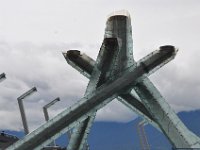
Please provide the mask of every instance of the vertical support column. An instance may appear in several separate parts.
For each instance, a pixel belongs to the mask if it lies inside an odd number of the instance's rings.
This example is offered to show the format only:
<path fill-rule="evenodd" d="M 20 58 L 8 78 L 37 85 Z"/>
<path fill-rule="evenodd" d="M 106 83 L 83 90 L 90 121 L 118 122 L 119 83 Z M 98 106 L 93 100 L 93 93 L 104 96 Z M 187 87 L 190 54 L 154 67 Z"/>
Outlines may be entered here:
<path fill-rule="evenodd" d="M 34 87 L 19 97 L 17 98 L 18 102 L 21 115 L 23 125 L 25 134 L 26 136 L 29 132 L 29 130 L 26 118 L 26 116 L 24 108 L 23 101 L 24 99 L 32 94 L 37 91 L 36 87 Z"/>
<path fill-rule="evenodd" d="M 24 107 L 22 99 L 18 99 L 18 102 L 21 115 L 23 125 L 25 134 L 26 135 L 29 133 L 29 129 L 27 123 L 26 115 L 25 114 Z"/>

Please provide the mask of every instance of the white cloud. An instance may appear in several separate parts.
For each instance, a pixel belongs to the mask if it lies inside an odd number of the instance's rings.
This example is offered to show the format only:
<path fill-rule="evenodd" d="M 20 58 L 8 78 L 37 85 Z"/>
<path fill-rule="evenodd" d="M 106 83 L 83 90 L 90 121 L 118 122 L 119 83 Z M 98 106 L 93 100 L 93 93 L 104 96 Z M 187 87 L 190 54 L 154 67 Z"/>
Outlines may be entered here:
<path fill-rule="evenodd" d="M 114 100 L 104 107 L 97 112 L 97 115 L 96 120 L 101 121 L 112 121 L 123 122 L 127 122 L 128 120 L 132 120 L 136 118 L 137 115 L 135 114 L 133 114 L 133 112 L 120 102 L 119 101 L 115 99 L 116 100 Z"/>
<path fill-rule="evenodd" d="M 34 118 L 41 120 L 42 113 L 37 113 L 41 108 L 43 106 L 38 103 L 41 98 L 46 102 L 42 104 L 44 105 L 48 102 L 54 98 L 59 97 L 63 100 L 60 103 L 60 107 L 54 108 L 61 110 L 65 105 L 65 108 L 71 105 L 81 97 L 87 84 L 86 82 L 87 80 L 74 70 L 67 65 L 67 63 L 62 55 L 61 49 L 64 49 L 68 47 L 66 44 L 60 46 L 52 45 L 47 45 L 37 46 L 31 43 L 27 43 L 11 44 L 4 42 L 4 44 L 1 48 L 2 52 L 0 59 L 3 62 L 0 64 L 1 72 L 6 72 L 7 79 L 2 82 L 1 85 L 0 98 L 1 96 L 1 110 L 2 114 L 7 112 L 12 111 L 13 115 L 3 116 L 11 120 L 16 118 L 14 114 L 19 114 L 17 103 L 17 98 L 26 91 L 30 89 L 31 87 L 36 86 L 38 90 L 38 94 L 29 100 L 28 99 L 25 103 L 28 118 L 30 117 L 32 121 Z M 14 124 L 10 124 L 10 126 L 17 126 Z M 32 111 L 32 118 L 30 116 Z"/>

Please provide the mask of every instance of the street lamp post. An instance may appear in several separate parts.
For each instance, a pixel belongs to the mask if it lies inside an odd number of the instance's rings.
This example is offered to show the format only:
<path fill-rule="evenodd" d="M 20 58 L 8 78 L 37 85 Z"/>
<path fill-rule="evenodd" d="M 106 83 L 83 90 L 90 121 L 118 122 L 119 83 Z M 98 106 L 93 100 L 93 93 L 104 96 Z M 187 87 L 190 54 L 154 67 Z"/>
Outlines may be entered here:
<path fill-rule="evenodd" d="M 55 104 L 56 102 L 60 101 L 60 98 L 59 97 L 55 99 L 54 100 L 47 104 L 43 107 L 44 117 L 45 115 L 45 121 L 48 121 L 49 119 L 49 115 L 47 109 L 51 106 Z"/>
<path fill-rule="evenodd" d="M 61 100 L 60 99 L 58 96 L 57 98 L 53 100 L 49 103 L 44 106 L 43 107 L 44 117 L 45 115 L 45 121 L 48 121 L 49 119 L 49 115 L 47 109 L 53 105 L 57 102 Z M 56 144 L 54 140 L 53 143 L 51 145 L 55 146 Z"/>
<path fill-rule="evenodd" d="M 29 130 L 27 122 L 24 108 L 23 101 L 24 99 L 31 95 L 35 92 L 37 91 L 36 87 L 33 87 L 33 88 L 23 94 L 19 97 L 17 98 L 18 102 L 21 115 L 23 125 L 25 134 L 27 135 L 29 132 Z"/>

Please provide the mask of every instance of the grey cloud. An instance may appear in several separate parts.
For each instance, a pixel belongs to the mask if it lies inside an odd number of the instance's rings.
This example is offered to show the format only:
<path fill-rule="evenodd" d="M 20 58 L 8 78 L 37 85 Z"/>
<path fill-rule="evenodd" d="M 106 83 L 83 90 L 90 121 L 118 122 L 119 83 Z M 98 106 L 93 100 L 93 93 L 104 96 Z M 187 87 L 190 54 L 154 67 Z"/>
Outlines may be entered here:
<path fill-rule="evenodd" d="M 13 113 L 13 115 L 7 116 L 5 115 L 4 118 L 8 117 L 11 121 L 12 119 L 16 120 L 14 114 L 19 113 L 16 98 L 34 86 L 36 86 L 38 90 L 37 94 L 35 94 L 23 103 L 25 103 L 28 118 L 31 117 L 30 124 L 33 126 L 37 126 L 35 123 L 41 122 L 42 118 L 40 117 L 43 116 L 42 112 L 38 113 L 42 107 L 39 102 L 41 98 L 45 100 L 44 101 L 43 105 L 53 99 L 60 96 L 63 101 L 59 106 L 55 109 L 61 110 L 71 105 L 81 97 L 87 84 L 87 79 L 85 79 L 69 66 L 62 55 L 61 49 L 68 48 L 67 44 L 56 45 L 50 44 L 39 46 L 28 42 L 24 43 L 12 44 L 4 42 L 1 46 L 0 44 L 2 55 L 0 55 L 0 60 L 3 62 L 0 64 L 1 72 L 6 72 L 7 79 L 1 83 L 0 100 L 1 98 L 1 114 L 5 114 L 9 111 L 9 115 Z M 81 44 L 76 44 L 69 44 L 71 48 L 72 45 L 79 46 Z M 1 125 L 0 124 L 0 128 L 5 128 L 5 126 Z"/>
<path fill-rule="evenodd" d="M 180 50 L 175 59 L 150 77 L 155 84 L 169 103 L 176 111 L 198 109 L 200 108 L 199 99 L 200 82 L 198 64 L 199 66 L 199 58 L 200 20 L 199 22 L 200 13 L 199 8 L 200 2 L 195 0 L 165 0 L 161 1 L 155 0 L 150 1 L 146 0 L 136 1 L 127 0 L 123 1 L 95 1 L 88 0 L 75 3 L 64 1 L 54 2 L 50 0 L 48 4 L 36 0 L 28 2 L 22 0 L 11 5 L 6 1 L 0 4 L 0 16 L 2 19 L 0 26 L 0 72 L 5 72 L 8 78 L 0 84 L 0 104 L 1 118 L 4 117 L 4 123 L 0 124 L 0 128 L 22 129 L 16 98 L 35 85 L 38 89 L 38 93 L 32 96 L 25 102 L 28 119 L 32 129 L 36 128 L 39 124 L 44 123 L 42 111 L 42 106 L 58 96 L 63 100 L 50 109 L 51 116 L 55 116 L 59 112 L 73 104 L 84 95 L 88 80 L 68 65 L 62 55 L 62 51 L 70 49 L 79 49 L 93 58 L 96 58 L 103 39 L 106 17 L 110 12 L 120 9 L 127 9 L 131 14 L 133 30 L 134 54 L 135 59 L 137 60 L 162 45 L 169 44 L 175 45 Z M 135 114 L 115 100 L 97 113 L 97 120 L 127 121 L 134 118 Z M 25 7 L 21 7 L 22 2 Z"/>
<path fill-rule="evenodd" d="M 182 53 L 180 49 L 180 54 L 179 53 L 176 55 L 181 55 L 176 57 L 174 61 L 176 62 L 172 62 L 166 66 L 161 70 L 151 77 L 154 82 L 161 91 L 166 99 L 172 106 L 176 111 L 190 110 L 199 109 L 200 107 L 200 103 L 199 99 L 200 95 L 200 80 L 199 76 L 200 70 L 198 69 L 199 59 L 199 55 L 198 51 L 193 50 L 188 53 Z"/>
<path fill-rule="evenodd" d="M 88 80 L 70 66 L 67 63 L 62 55 L 61 50 L 69 48 L 68 44 L 63 44 L 59 45 L 48 44 L 40 46 L 32 43 L 26 42 L 14 44 L 4 43 L 4 46 L 6 50 L 4 55 L 0 55 L 0 60 L 4 60 L 0 67 L 7 75 L 7 79 L 1 83 L 1 89 L 0 93 L 1 103 L 1 107 L 2 115 L 9 112 L 10 116 L 4 116 L 8 118 L 4 121 L 10 123 L 7 119 L 15 121 L 17 125 L 12 124 L 12 125 L 7 126 L 11 129 L 15 129 L 19 130 L 22 129 L 22 125 L 19 111 L 17 102 L 17 98 L 26 91 L 36 85 L 38 92 L 25 100 L 24 99 L 24 103 L 26 110 L 27 118 L 31 130 L 36 128 L 43 123 L 44 123 L 44 119 L 42 109 L 43 106 L 52 100 L 57 97 L 61 97 L 61 102 L 58 103 L 50 109 L 50 117 L 54 116 L 63 110 L 77 102 L 84 94 L 85 88 L 86 90 Z M 98 112 L 97 120 L 127 121 L 134 118 L 135 114 L 117 102 L 115 101 L 109 105 Z M 92 53 L 97 52 L 98 54 L 98 50 L 93 51 L 97 46 L 92 47 L 90 46 L 85 46 L 80 49 L 92 49 Z M 0 125 L 0 128 L 5 128 L 5 125 Z M 14 117 L 16 113 L 19 117 Z M 79 46 L 82 44 L 75 44 Z M 71 47 L 73 44 L 69 44 Z M 111 109 L 114 107 L 115 109 Z"/>

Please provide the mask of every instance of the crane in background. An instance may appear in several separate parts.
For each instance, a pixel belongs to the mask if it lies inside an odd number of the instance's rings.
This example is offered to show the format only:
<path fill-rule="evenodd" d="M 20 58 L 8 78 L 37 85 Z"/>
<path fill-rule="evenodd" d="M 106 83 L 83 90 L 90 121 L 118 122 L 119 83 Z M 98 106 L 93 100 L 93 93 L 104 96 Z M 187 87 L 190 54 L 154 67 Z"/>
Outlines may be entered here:
<path fill-rule="evenodd" d="M 137 126 L 137 129 L 139 137 L 141 148 L 141 150 L 150 150 L 150 145 L 149 145 L 146 133 L 144 127 L 146 125 L 146 121 L 144 120 L 143 120 L 139 122 Z"/>

